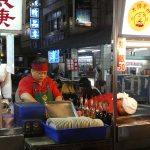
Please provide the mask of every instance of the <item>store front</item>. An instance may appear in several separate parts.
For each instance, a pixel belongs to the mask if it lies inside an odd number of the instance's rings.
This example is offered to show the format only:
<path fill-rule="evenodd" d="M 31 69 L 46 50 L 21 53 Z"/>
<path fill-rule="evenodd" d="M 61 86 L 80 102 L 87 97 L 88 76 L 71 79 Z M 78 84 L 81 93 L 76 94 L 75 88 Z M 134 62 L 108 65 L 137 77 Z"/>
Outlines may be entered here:
<path fill-rule="evenodd" d="M 117 61 L 114 65 L 114 68 L 118 70 L 114 72 L 116 76 L 112 79 L 116 82 L 114 82 L 114 93 L 121 92 L 126 92 L 138 102 L 137 113 L 136 111 L 135 115 L 120 117 L 116 117 L 116 128 L 113 130 L 117 130 L 117 134 L 114 136 L 116 145 L 115 144 L 115 149 L 138 149 L 136 148 L 143 149 L 149 149 L 149 138 L 150 136 L 148 132 L 144 135 L 141 134 L 148 129 L 145 129 L 149 126 L 148 122 L 150 118 L 148 111 L 149 111 L 149 105 L 142 105 L 143 103 L 148 104 L 150 95 L 149 94 L 149 86 L 150 88 L 149 81 L 150 77 L 144 73 L 145 68 L 149 68 L 149 57 L 150 59 L 149 51 L 149 47 L 148 45 L 149 41 L 149 37 L 148 33 L 150 28 L 149 23 L 149 13 L 146 12 L 149 10 L 149 1 L 146 0 L 142 1 L 137 1 L 135 0 L 131 2 L 127 0 L 125 1 L 115 1 L 116 6 L 121 6 L 115 12 L 117 19 L 115 20 L 117 28 L 114 27 L 114 33 L 115 53 L 115 57 Z M 145 16 L 146 20 L 142 22 Z M 139 14 L 142 12 L 143 15 Z M 118 25 L 117 23 L 121 21 Z M 115 103 L 114 106 L 115 109 Z"/>

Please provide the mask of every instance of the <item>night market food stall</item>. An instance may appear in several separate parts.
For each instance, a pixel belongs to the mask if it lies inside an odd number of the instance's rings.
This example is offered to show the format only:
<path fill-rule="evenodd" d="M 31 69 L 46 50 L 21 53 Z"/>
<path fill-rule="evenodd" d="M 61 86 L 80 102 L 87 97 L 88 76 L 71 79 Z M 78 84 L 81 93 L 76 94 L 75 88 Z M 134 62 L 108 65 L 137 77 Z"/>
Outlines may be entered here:
<path fill-rule="evenodd" d="M 115 93 L 121 90 L 128 93 L 129 95 L 133 97 L 139 102 L 143 101 L 144 102 L 149 103 L 149 99 L 150 97 L 149 93 L 150 81 L 149 82 L 150 76 L 144 76 L 131 75 L 127 76 L 125 73 L 127 68 L 127 62 L 126 58 L 127 58 L 126 54 L 127 48 L 139 48 L 145 47 L 149 48 L 150 47 L 146 44 L 149 43 L 150 19 L 150 14 L 149 12 L 150 8 L 150 4 L 148 0 L 141 0 L 143 1 L 135 0 L 131 1 L 127 0 L 123 1 L 124 0 L 116 0 L 114 6 L 114 24 L 113 28 L 114 32 L 114 50 L 115 48 L 114 55 L 114 61 L 117 60 L 114 64 L 114 68 L 117 68 L 117 72 L 114 71 L 114 92 Z M 150 117 L 148 112 L 149 108 L 138 103 L 138 108 L 136 114 L 129 116 L 117 117 L 114 114 L 114 131 L 116 131 L 114 135 L 114 149 L 125 149 L 123 150 L 132 149 L 140 149 L 144 148 L 149 149 L 150 145 L 149 146 L 150 134 L 147 130 L 150 126 L 149 121 L 150 121 Z M 124 79 L 120 83 L 120 77 Z M 127 84 L 126 82 L 127 77 L 129 82 Z M 144 88 L 142 88 L 142 84 L 144 84 Z M 149 60 L 148 63 L 149 65 Z M 130 47 L 129 46 L 130 43 Z M 132 43 L 132 47 L 131 46 Z"/>
<path fill-rule="evenodd" d="M 0 88 L 2 88 L 0 98 L 0 147 L 6 150 L 11 149 L 17 150 L 26 149 L 34 149 L 42 147 L 42 149 L 46 148 L 52 148 L 50 147 L 56 148 L 58 147 L 62 149 L 71 149 L 73 145 L 75 149 L 89 148 L 94 149 L 104 148 L 102 149 L 111 149 L 112 141 L 110 137 L 107 137 L 107 131 L 108 125 L 105 125 L 99 120 L 96 121 L 89 118 L 86 120 L 86 118 L 78 118 L 76 121 L 72 118 L 70 122 L 75 121 L 69 127 L 75 125 L 80 127 L 79 129 L 71 129 L 59 130 L 61 134 L 55 133 L 50 133 L 56 131 L 57 133 L 57 129 L 53 130 L 43 123 L 45 119 L 45 109 L 44 105 L 42 105 L 35 103 L 32 104 L 18 103 L 13 104 L 11 94 L 12 96 L 12 85 L 11 81 L 10 74 L 14 74 L 14 34 L 21 34 L 23 31 L 24 19 L 25 1 L 19 0 L 15 0 L 12 5 L 13 2 L 5 0 L 0 2 L 0 11 L 4 14 L 1 18 L 0 26 L 1 36 L 6 36 L 7 46 L 7 53 L 7 62 L 4 64 L 0 64 L 1 69 L 1 75 L 5 76 L 0 78 L 2 79 L 1 84 L 8 83 L 7 87 L 4 91 L 4 86 Z M 59 135 L 60 136 L 67 137 L 65 143 L 60 144 L 64 138 L 54 142 L 51 138 L 47 138 L 52 135 L 55 136 Z M 47 137 L 43 132 L 43 126 L 47 133 Z M 67 142 L 72 138 L 70 145 Z M 63 111 L 65 112 L 69 106 L 67 103 L 67 108 Z M 67 123 L 65 118 L 63 122 Z M 72 105 L 70 111 L 73 110 Z M 72 117 L 77 118 L 77 115 Z M 61 110 L 65 107 L 63 106 L 60 110 Z M 92 123 L 94 126 L 90 127 Z M 2 45 L 1 47 L 1 53 L 2 51 Z M 73 143 L 75 139 L 76 143 Z M 7 14 L 5 17 L 5 12 Z M 33 137 L 31 139 L 28 137 Z M 23 144 L 25 140 L 25 145 Z M 85 120 L 83 123 L 82 120 Z M 81 128 L 79 125 L 82 125 Z"/>
<path fill-rule="evenodd" d="M 131 144 L 133 149 L 138 148 L 149 147 L 149 141 L 150 133 L 147 131 L 149 127 L 149 116 L 139 114 L 139 115 L 128 116 L 124 117 L 117 117 L 116 112 L 117 87 L 117 69 L 119 66 L 120 71 L 124 71 L 125 67 L 125 57 L 124 52 L 118 53 L 122 50 L 125 50 L 125 46 L 124 42 L 127 39 L 118 37 L 118 30 L 119 28 L 117 22 L 119 21 L 114 19 L 113 33 L 114 49 L 114 61 L 113 84 L 113 94 L 114 104 L 113 120 L 112 125 L 108 126 L 107 125 L 96 127 L 86 127 L 87 121 L 84 122 L 84 117 L 78 118 L 71 103 L 66 102 L 59 106 L 61 108 L 57 110 L 64 110 L 65 116 L 60 117 L 75 117 L 73 118 L 69 118 L 69 124 L 66 119 L 58 118 L 60 115 L 60 111 L 58 116 L 53 118 L 52 117 L 48 120 L 46 125 L 44 121 L 45 119 L 45 108 L 43 105 L 35 104 L 15 104 L 14 109 L 14 122 L 20 127 L 14 128 L 3 128 L 0 131 L 0 143 L 5 149 L 9 149 L 11 144 L 19 146 L 13 148 L 16 150 L 24 149 L 23 140 L 25 140 L 25 147 L 27 150 L 34 149 L 71 149 L 98 149 L 109 150 L 114 148 L 123 149 L 131 149 Z M 145 0 L 141 2 L 134 0 L 130 6 L 136 7 L 140 10 L 141 6 L 145 6 L 147 13 L 149 6 L 149 2 Z M 125 7 L 126 5 L 120 0 L 114 0 L 114 11 L 117 19 L 120 13 L 115 12 L 122 8 L 121 6 Z M 51 128 L 47 125 L 50 125 L 60 127 L 60 122 L 58 121 L 64 122 L 65 129 L 61 129 Z M 83 122 L 79 124 L 84 126 L 84 128 L 73 128 L 77 127 L 79 122 Z M 0 123 L 2 128 L 2 111 L 1 109 L 0 116 L 1 114 L 1 119 Z M 12 5 L 7 3 L 7 7 L 11 7 Z M 43 134 L 43 127 L 44 125 L 45 134 Z M 118 44 L 118 41 L 119 41 L 124 44 Z M 66 110 L 70 111 L 66 115 Z M 10 69 L 13 63 L 11 61 Z M 88 117 L 88 121 L 92 124 L 90 120 Z M 70 129 L 71 125 L 75 127 Z M 114 130 L 111 133 L 111 127 Z M 36 112 L 37 108 L 40 111 Z M 10 146 L 7 142 L 10 141 Z M 54 113 L 55 117 L 57 112 Z M 67 142 L 71 139 L 70 143 Z M 9 20 L 13 21 L 13 18 Z M 56 106 L 52 107 L 56 109 Z M 48 109 L 52 111 L 52 108 Z M 117 57 L 119 59 L 117 62 Z M 52 104 L 48 106 L 53 106 Z M 18 144 L 13 144 L 16 142 Z M 24 130 L 24 133 L 21 131 Z M 130 9 L 131 7 L 127 7 Z M 12 13 L 12 17 L 14 17 Z M 12 29 L 13 31 L 16 29 Z M 143 131 L 145 131 L 143 135 Z M 9 147 L 5 146 L 9 145 Z M 2 25 L 5 26 L 5 24 Z M 57 105 L 58 108 L 58 102 Z"/>
<path fill-rule="evenodd" d="M 22 128 L 18 127 L 15 127 L 13 122 L 14 120 L 13 108 L 12 99 L 12 89 L 11 74 L 14 74 L 14 35 L 19 34 L 21 34 L 23 29 L 24 21 L 25 14 L 24 13 L 25 8 L 24 1 L 20 0 L 11 1 L 5 0 L 1 0 L 3 1 L 0 1 L 0 49 L 0 147 L 3 149 L 9 150 L 10 149 L 15 150 L 19 150 L 23 149 L 24 145 L 24 137 Z M 7 59 L 8 60 L 4 63 L 1 62 L 1 57 L 3 53 L 3 39 L 6 39 Z"/>

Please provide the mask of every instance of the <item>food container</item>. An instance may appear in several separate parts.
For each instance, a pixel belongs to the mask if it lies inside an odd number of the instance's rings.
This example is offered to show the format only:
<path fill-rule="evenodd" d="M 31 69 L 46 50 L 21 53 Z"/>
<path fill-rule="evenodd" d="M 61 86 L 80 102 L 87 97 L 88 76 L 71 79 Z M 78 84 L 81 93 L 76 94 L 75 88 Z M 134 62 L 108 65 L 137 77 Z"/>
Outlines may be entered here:
<path fill-rule="evenodd" d="M 39 119 L 44 120 L 45 118 L 45 106 L 41 104 L 34 102 L 36 103 L 15 103 L 14 106 L 14 118 L 16 125 L 21 126 L 23 125 L 23 121 L 29 119 Z"/>
<path fill-rule="evenodd" d="M 47 136 L 53 140 L 58 143 L 67 143 L 83 141 L 93 140 L 97 140 L 106 138 L 106 136 L 107 130 L 109 126 L 105 124 L 104 126 L 98 127 L 79 128 L 60 129 L 57 129 L 49 126 L 44 123 L 43 124 L 43 128 L 46 136 Z"/>

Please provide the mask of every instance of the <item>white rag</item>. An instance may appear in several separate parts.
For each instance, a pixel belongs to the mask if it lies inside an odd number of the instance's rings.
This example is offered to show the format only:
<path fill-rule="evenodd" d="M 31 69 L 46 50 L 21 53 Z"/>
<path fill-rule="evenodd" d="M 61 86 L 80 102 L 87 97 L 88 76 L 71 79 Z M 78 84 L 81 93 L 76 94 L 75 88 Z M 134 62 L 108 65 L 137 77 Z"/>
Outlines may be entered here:
<path fill-rule="evenodd" d="M 126 95 L 125 91 L 124 93 L 118 93 L 117 95 L 117 99 L 123 99 L 123 101 L 122 105 L 124 109 L 126 112 L 126 113 L 131 114 L 135 113 L 137 108 L 137 101 L 133 98 L 129 97 L 127 93 Z"/>

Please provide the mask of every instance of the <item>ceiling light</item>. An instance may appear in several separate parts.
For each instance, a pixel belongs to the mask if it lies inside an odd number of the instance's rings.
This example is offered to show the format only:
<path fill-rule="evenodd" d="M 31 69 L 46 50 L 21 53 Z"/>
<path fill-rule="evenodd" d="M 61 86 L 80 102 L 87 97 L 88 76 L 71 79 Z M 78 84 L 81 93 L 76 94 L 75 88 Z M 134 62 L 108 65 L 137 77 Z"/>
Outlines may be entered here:
<path fill-rule="evenodd" d="M 148 48 L 134 48 L 133 51 L 141 51 L 148 50 Z"/>
<path fill-rule="evenodd" d="M 145 47 L 150 47 L 150 42 L 146 41 L 148 42 L 144 41 L 127 41 L 126 43 L 126 47 L 136 47 L 134 48 L 138 47 L 142 47 L 147 48 Z"/>
<path fill-rule="evenodd" d="M 95 52 L 101 51 L 99 50 L 92 50 L 93 54 Z"/>
<path fill-rule="evenodd" d="M 86 52 L 86 50 L 78 50 L 79 54 L 80 53 Z"/>

